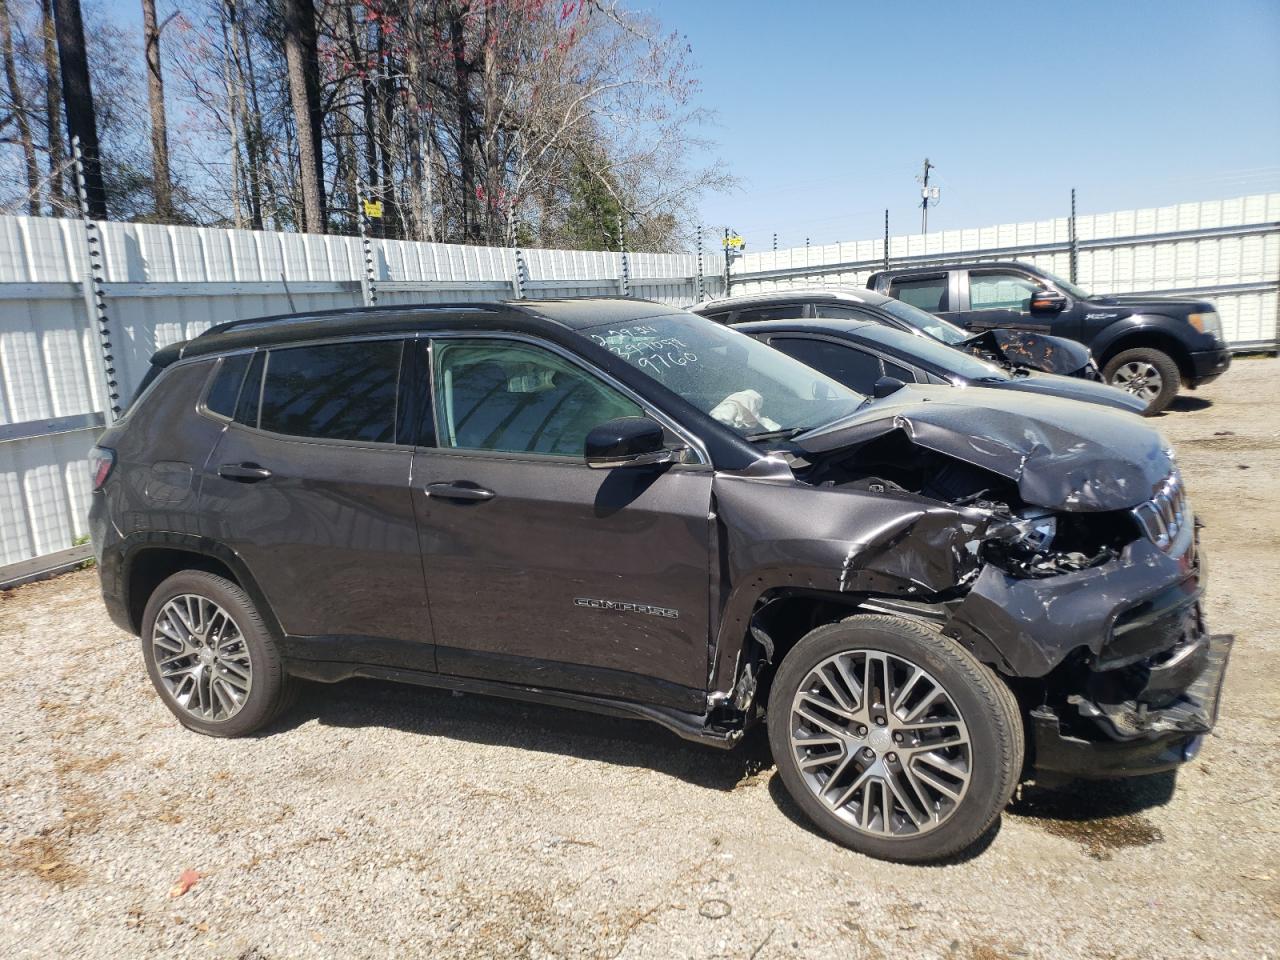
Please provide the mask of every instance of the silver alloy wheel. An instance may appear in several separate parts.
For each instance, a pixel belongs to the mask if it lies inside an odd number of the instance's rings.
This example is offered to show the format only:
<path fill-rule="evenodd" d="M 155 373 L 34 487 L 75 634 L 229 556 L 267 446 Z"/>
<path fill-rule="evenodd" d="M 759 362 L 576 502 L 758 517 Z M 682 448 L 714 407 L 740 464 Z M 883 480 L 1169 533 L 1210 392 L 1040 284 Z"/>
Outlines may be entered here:
<path fill-rule="evenodd" d="M 943 824 L 960 805 L 968 791 L 973 766 L 972 749 L 966 725 L 950 695 L 934 677 L 906 659 L 881 651 L 861 649 L 839 653 L 821 662 L 808 674 L 793 699 L 790 720 L 791 745 L 802 777 L 813 794 L 838 817 L 860 831 L 879 838 L 910 838 L 926 833 Z"/>
<path fill-rule="evenodd" d="M 194 594 L 183 594 L 166 602 L 156 617 L 151 640 L 157 674 L 174 701 L 193 717 L 209 722 L 225 721 L 236 715 L 244 705 L 252 687 L 252 664 L 243 635 L 228 613 L 210 599 Z"/>
<path fill-rule="evenodd" d="M 1159 370 L 1152 364 L 1146 361 L 1129 361 L 1116 369 L 1112 378 L 1112 384 L 1127 391 L 1148 403 L 1154 401 L 1159 395 L 1163 387 L 1163 378 Z"/>

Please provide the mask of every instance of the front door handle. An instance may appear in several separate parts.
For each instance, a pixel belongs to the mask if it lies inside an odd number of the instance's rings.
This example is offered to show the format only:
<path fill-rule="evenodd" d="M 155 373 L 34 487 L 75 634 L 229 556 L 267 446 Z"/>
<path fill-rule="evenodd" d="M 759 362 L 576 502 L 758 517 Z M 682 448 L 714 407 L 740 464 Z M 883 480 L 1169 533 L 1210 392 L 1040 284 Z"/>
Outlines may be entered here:
<path fill-rule="evenodd" d="M 446 499 L 469 501 L 488 501 L 496 495 L 492 490 L 479 487 L 448 482 L 432 483 L 425 488 L 425 492 L 428 496 Z"/>
<path fill-rule="evenodd" d="M 224 478 L 238 482 L 247 483 L 253 483 L 272 477 L 272 471 L 255 463 L 239 463 L 237 464 L 223 464 L 218 469 L 218 475 Z"/>

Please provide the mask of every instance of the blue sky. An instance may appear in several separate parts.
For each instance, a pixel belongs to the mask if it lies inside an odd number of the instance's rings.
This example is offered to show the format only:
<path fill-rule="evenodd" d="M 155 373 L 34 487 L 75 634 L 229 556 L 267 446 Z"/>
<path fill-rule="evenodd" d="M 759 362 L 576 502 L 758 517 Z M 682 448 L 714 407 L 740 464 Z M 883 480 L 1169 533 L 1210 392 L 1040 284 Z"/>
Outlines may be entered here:
<path fill-rule="evenodd" d="M 689 40 L 702 84 L 701 102 L 719 113 L 717 126 L 707 131 L 742 186 L 735 193 L 704 199 L 700 216 L 708 224 L 733 226 L 753 250 L 769 249 L 775 229 L 781 246 L 879 236 L 888 206 L 893 234 L 919 231 L 918 186 L 913 179 L 926 155 L 935 165 L 943 203 L 929 214 L 931 230 L 1065 216 L 1074 185 L 1082 213 L 1280 190 L 1280 0 L 1111 0 L 1107 2 L 837 2 L 833 0 L 635 0 Z"/>

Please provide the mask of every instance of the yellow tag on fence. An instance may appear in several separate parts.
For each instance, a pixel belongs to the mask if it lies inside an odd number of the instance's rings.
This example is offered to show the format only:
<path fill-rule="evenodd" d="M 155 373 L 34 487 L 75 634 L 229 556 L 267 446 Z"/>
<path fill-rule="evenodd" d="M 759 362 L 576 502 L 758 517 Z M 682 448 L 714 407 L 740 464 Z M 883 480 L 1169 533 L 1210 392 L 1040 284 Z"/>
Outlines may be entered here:
<path fill-rule="evenodd" d="M 363 200 L 363 206 L 365 215 L 370 218 L 381 218 L 383 215 L 383 202 L 379 200 Z"/>

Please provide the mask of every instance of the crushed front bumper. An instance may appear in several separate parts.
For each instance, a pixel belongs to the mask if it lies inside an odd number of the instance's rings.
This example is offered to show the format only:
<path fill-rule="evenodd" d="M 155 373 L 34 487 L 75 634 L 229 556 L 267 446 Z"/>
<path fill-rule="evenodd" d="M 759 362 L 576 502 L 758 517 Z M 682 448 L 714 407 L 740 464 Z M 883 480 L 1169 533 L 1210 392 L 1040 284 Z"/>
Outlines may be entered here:
<path fill-rule="evenodd" d="M 1143 686 L 1132 699 L 1112 703 L 1075 694 L 1061 707 L 1039 706 L 1030 712 L 1031 765 L 1036 776 L 1095 779 L 1143 775 L 1172 769 L 1196 756 L 1204 736 L 1211 731 L 1216 721 L 1224 674 L 1234 638 L 1229 635 L 1202 635 L 1162 662 L 1141 666 L 1145 673 Z"/>

